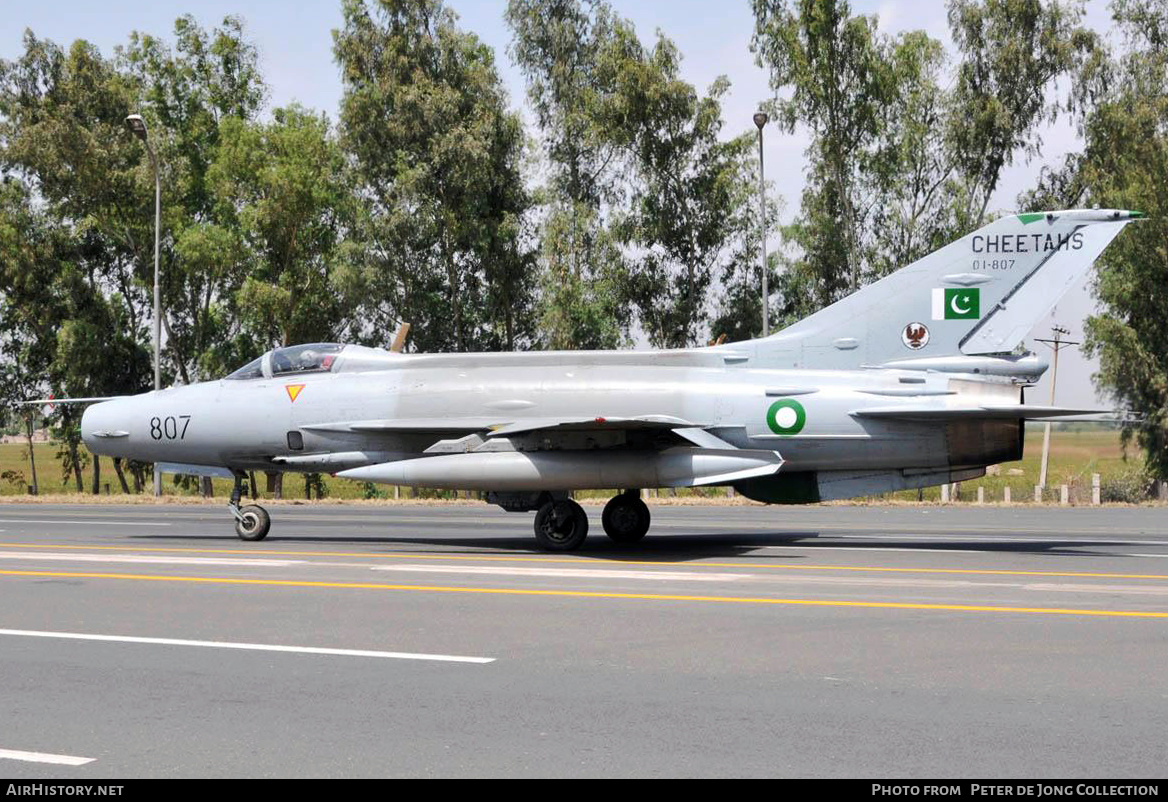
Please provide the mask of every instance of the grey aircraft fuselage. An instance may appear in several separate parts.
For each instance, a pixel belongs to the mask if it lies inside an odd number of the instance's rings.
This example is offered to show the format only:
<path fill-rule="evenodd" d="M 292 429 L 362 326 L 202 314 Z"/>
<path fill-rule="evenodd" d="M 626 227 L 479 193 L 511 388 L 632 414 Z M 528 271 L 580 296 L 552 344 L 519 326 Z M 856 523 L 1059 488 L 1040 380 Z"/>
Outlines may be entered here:
<path fill-rule="evenodd" d="M 260 539 L 267 533 L 268 515 L 260 507 L 238 508 L 242 474 L 249 470 L 327 472 L 359 481 L 488 492 L 488 499 L 512 511 L 536 510 L 536 536 L 546 548 L 576 548 L 587 532 L 587 516 L 567 495 L 577 489 L 623 489 L 604 510 L 605 533 L 619 542 L 632 542 L 648 530 L 649 512 L 636 492 L 645 487 L 731 485 L 750 498 L 771 503 L 805 503 L 949 483 L 982 475 L 988 465 L 1022 457 L 1024 420 L 1086 412 L 1025 404 L 1024 391 L 1047 369 L 1046 361 L 1019 349 L 1023 339 L 1065 291 L 1080 281 L 1103 250 L 1140 213 L 1121 210 L 1068 210 L 1005 216 L 769 337 L 721 346 L 667 351 L 404 354 L 352 345 L 319 343 L 273 350 L 224 379 L 106 401 L 85 410 L 81 436 L 94 453 L 172 464 L 178 473 L 221 472 L 237 479 L 231 506 L 241 538 Z"/>
<path fill-rule="evenodd" d="M 85 412 L 83 430 L 87 444 L 95 452 L 141 460 L 228 467 L 239 470 L 299 470 L 332 472 L 420 456 L 438 443 L 503 425 L 581 420 L 581 429 L 551 430 L 549 427 L 491 441 L 491 452 L 582 451 L 581 457 L 603 458 L 601 452 L 638 448 L 638 438 L 658 438 L 670 431 L 626 429 L 623 420 L 666 416 L 699 429 L 739 450 L 779 451 L 783 475 L 830 473 L 834 479 L 857 472 L 882 472 L 881 481 L 893 489 L 918 485 L 902 474 L 910 469 L 938 484 L 950 478 L 932 476 L 1020 457 L 1020 421 L 883 420 L 850 414 L 859 408 L 911 406 L 931 396 L 955 406 L 989 398 L 1009 403 L 1020 401 L 1020 390 L 1013 382 L 993 382 L 975 375 L 897 369 L 847 370 L 765 369 L 746 367 L 740 351 L 722 348 L 681 351 L 404 355 L 347 345 L 328 371 L 198 383 L 93 406 Z M 489 474 L 476 481 L 437 482 L 428 485 L 455 489 L 511 490 L 493 483 Z M 793 488 L 790 501 L 813 501 L 830 495 L 810 490 L 805 480 Z M 418 432 L 392 427 L 377 432 L 378 421 L 421 421 Z M 594 488 L 590 471 L 556 490 Z M 1035 359 L 1017 369 L 1037 371 L 1043 366 Z M 647 439 L 639 445 L 648 452 L 655 449 Z"/>

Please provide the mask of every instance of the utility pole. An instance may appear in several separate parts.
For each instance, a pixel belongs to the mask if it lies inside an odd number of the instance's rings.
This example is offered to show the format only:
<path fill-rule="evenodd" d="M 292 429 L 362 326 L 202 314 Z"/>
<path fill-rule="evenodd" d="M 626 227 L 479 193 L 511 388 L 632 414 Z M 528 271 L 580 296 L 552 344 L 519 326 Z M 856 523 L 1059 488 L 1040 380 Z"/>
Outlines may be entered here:
<path fill-rule="evenodd" d="M 129 130 L 144 143 L 153 169 L 155 181 L 155 222 L 153 300 L 153 349 L 154 387 L 155 393 L 161 389 L 160 372 L 161 311 L 159 282 L 160 258 L 160 175 L 158 161 L 149 139 L 147 127 L 141 115 L 134 114 L 126 117 L 125 122 Z M 158 463 L 155 461 L 153 473 L 153 495 L 157 497 L 161 496 L 161 474 Z"/>
<path fill-rule="evenodd" d="M 31 482 L 29 486 L 30 495 L 36 496 L 39 492 L 38 480 L 35 461 L 35 454 L 33 437 L 34 433 L 34 418 L 35 412 L 31 409 L 26 412 L 25 419 L 29 459 L 31 475 Z"/>
<path fill-rule="evenodd" d="M 768 273 L 766 245 L 767 228 L 766 221 L 765 184 L 763 154 L 763 129 L 769 119 L 767 113 L 759 112 L 753 115 L 753 120 L 758 129 L 759 157 L 759 186 L 760 220 L 762 316 L 762 337 L 767 337 L 769 333 L 769 306 Z"/>
<path fill-rule="evenodd" d="M 1054 355 L 1049 405 L 1054 406 L 1059 353 L 1062 348 L 1077 345 L 1081 343 L 1062 339 L 1065 335 L 1070 334 L 1069 330 L 1056 324 L 1052 329 L 1054 339 L 1035 339 L 1053 349 Z M 1047 478 L 1051 424 L 1049 420 L 1045 424 L 1039 483 L 1039 487 L 1045 488 Z"/>

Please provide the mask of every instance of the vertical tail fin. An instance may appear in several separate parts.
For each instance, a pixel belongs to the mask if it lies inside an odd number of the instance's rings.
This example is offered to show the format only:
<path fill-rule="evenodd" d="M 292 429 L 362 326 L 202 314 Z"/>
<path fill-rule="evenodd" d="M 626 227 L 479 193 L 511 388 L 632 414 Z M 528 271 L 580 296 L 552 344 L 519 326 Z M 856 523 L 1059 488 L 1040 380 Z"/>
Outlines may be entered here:
<path fill-rule="evenodd" d="M 1118 210 L 1072 210 L 1006 216 L 944 247 L 770 337 L 755 342 L 758 358 L 765 364 L 846 369 L 903 359 L 1009 353 L 1083 275 L 1116 235 L 1142 213 Z"/>

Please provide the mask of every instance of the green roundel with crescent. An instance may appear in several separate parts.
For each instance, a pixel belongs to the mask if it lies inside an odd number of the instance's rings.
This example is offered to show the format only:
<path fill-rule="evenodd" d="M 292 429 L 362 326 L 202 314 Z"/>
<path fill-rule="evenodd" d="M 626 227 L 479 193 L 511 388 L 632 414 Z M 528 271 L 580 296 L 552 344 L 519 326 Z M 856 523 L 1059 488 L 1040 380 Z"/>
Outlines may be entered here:
<path fill-rule="evenodd" d="M 775 401 L 769 408 L 766 415 L 766 422 L 769 428 L 774 434 L 788 436 L 797 434 L 803 429 L 806 422 L 806 412 L 803 406 L 796 400 L 789 398 L 784 398 Z"/>

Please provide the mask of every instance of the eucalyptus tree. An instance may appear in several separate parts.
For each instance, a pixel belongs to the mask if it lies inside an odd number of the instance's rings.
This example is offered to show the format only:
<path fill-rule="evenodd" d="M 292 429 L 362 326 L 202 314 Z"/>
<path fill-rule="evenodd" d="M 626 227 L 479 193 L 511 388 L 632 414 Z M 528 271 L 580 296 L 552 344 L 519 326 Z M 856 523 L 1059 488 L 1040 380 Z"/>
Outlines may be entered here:
<path fill-rule="evenodd" d="M 422 350 L 515 348 L 531 338 L 532 264 L 521 234 L 530 202 L 520 169 L 523 141 L 520 117 L 509 109 L 492 50 L 473 34 L 460 29 L 452 12 L 439 0 L 343 0 L 343 26 L 334 32 L 334 52 L 341 69 L 344 89 L 340 115 L 341 144 L 353 160 L 358 194 L 365 203 L 361 241 L 366 243 L 361 282 L 375 302 L 370 309 L 373 325 L 388 334 L 400 320 L 410 321 L 412 344 Z"/>
<path fill-rule="evenodd" d="M 512 0 L 505 15 L 513 33 L 512 53 L 527 78 L 529 98 L 539 127 L 539 141 L 546 166 L 543 238 L 558 245 L 544 252 L 544 267 L 553 277 L 542 298 L 549 343 L 588 347 L 612 347 L 624 341 L 630 323 L 636 321 L 652 345 L 677 347 L 699 343 L 712 306 L 711 289 L 742 254 L 735 248 L 748 226 L 747 204 L 751 173 L 749 136 L 724 137 L 721 101 L 730 85 L 719 77 L 704 96 L 681 77 L 681 55 L 674 43 L 661 33 L 650 47 L 641 41 L 630 21 L 619 18 L 605 2 Z"/>
<path fill-rule="evenodd" d="M 1057 80 L 1069 77 L 1097 46 L 1096 37 L 1082 27 L 1082 3 L 1032 0 L 949 0 L 948 17 L 955 48 L 951 55 L 923 31 L 909 31 L 894 37 L 879 30 L 876 17 L 853 14 L 848 0 L 753 0 L 756 24 L 752 44 L 759 64 L 769 69 L 777 120 L 787 131 L 806 130 L 811 136 L 805 187 L 799 211 L 783 233 L 788 246 L 779 285 L 780 316 L 799 318 L 982 224 L 1005 166 L 1040 152 L 1039 129 L 1075 97 L 1073 92 L 1058 93 Z"/>
<path fill-rule="evenodd" d="M 271 122 L 250 123 L 235 117 L 221 122 L 221 143 L 207 172 L 207 185 L 213 201 L 213 215 L 220 225 L 205 230 L 200 242 L 209 245 L 205 251 L 195 248 L 184 254 L 193 272 L 210 273 L 223 260 L 239 263 L 243 278 L 231 305 L 239 335 L 255 351 L 302 342 L 352 338 L 362 296 L 344 274 L 348 266 L 341 254 L 343 238 L 351 231 L 353 200 L 344 181 L 345 161 L 324 115 L 293 106 L 274 110 Z"/>
<path fill-rule="evenodd" d="M 1039 127 L 1057 117 L 1060 100 L 1051 91 L 1056 78 L 1070 77 L 1075 68 L 1098 47 L 1097 35 L 1082 26 L 1083 3 L 1073 0 L 1068 2 L 1029 0 L 948 0 L 948 21 L 959 59 L 952 103 L 959 112 L 951 118 L 949 136 L 953 146 L 955 166 L 963 178 L 964 202 L 958 207 L 958 225 L 969 231 L 984 224 L 987 210 L 1004 168 L 1017 158 L 1037 155 L 1042 148 Z"/>
<path fill-rule="evenodd" d="M 601 68 L 613 71 L 614 94 L 599 105 L 598 118 L 611 140 L 627 147 L 628 205 L 614 213 L 616 231 L 627 247 L 625 295 L 637 310 L 637 319 L 652 345 L 659 347 L 685 347 L 701 343 L 711 306 L 709 297 L 715 281 L 722 279 L 744 255 L 735 247 L 745 236 L 751 220 L 753 135 L 747 133 L 724 141 L 721 100 L 730 87 L 726 78 L 718 78 L 704 97 L 679 76 L 681 55 L 671 41 L 661 35 L 652 49 L 646 49 L 637 41 L 610 49 Z M 619 37 L 634 37 L 631 27 L 618 27 Z"/>
<path fill-rule="evenodd" d="M 1168 295 L 1165 291 L 1165 276 L 1168 272 L 1168 203 L 1165 199 L 1168 182 L 1168 1 L 1116 0 L 1111 7 L 1118 38 L 1117 49 L 1092 63 L 1080 80 L 1087 103 L 1081 121 L 1083 151 L 1069 155 L 1061 166 L 1046 172 L 1030 196 L 1087 204 L 1116 204 L 1145 212 L 1147 219 L 1129 228 L 1099 260 L 1093 287 L 1102 312 L 1086 322 L 1085 352 L 1099 359 L 1096 385 L 1127 411 L 1123 433 L 1125 443 L 1134 441 L 1142 448 L 1149 473 L 1159 481 L 1168 481 Z"/>
<path fill-rule="evenodd" d="M 127 132 L 124 118 L 133 111 L 145 114 L 164 175 L 163 263 L 165 348 L 162 368 L 167 381 L 176 375 L 186 382 L 195 378 L 202 349 L 220 340 L 225 318 L 214 319 L 205 298 L 222 296 L 228 284 L 207 285 L 218 274 L 186 271 L 189 264 L 176 258 L 176 246 L 191 229 L 209 224 L 204 174 L 217 143 L 218 121 L 225 116 L 255 114 L 260 100 L 255 50 L 244 40 L 239 22 L 231 18 L 209 34 L 185 17 L 177 21 L 175 50 L 151 37 L 133 33 L 129 45 L 107 58 L 86 40 L 75 41 L 66 49 L 26 31 L 21 56 L 0 64 L 0 169 L 25 189 L 22 202 L 54 237 L 38 265 L 47 270 L 18 306 L 35 311 L 44 325 L 29 325 L 20 342 L 26 351 L 52 355 L 39 366 L 48 388 L 70 395 L 100 395 L 138 392 L 146 385 L 151 368 L 146 349 L 152 306 L 149 288 L 153 281 L 154 172 L 142 144 Z M 81 455 L 71 409 L 58 412 L 65 465 L 80 486 Z M 94 489 L 99 488 L 99 463 L 94 461 Z"/>
<path fill-rule="evenodd" d="M 242 18 L 227 15 L 216 28 L 204 29 L 188 14 L 175 20 L 172 41 L 141 32 L 132 33 L 127 46 L 118 50 L 118 64 L 133 81 L 163 172 L 163 233 L 162 256 L 163 316 L 169 362 L 183 383 L 214 375 L 250 354 L 252 343 L 240 340 L 234 300 L 246 277 L 246 266 L 239 253 L 243 234 L 232 220 L 224 219 L 209 175 L 220 150 L 241 123 L 257 123 L 269 91 L 260 70 L 258 48 L 248 37 Z M 133 143 L 140 157 L 134 194 L 140 219 L 152 223 L 153 175 L 140 143 Z M 140 260 L 144 266 L 153 265 L 149 257 Z"/>

